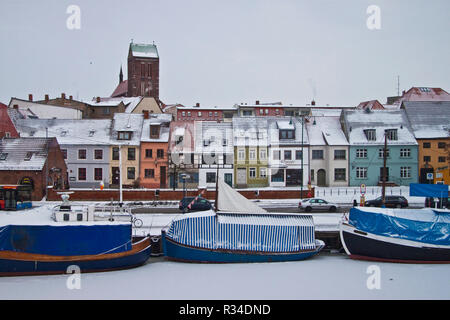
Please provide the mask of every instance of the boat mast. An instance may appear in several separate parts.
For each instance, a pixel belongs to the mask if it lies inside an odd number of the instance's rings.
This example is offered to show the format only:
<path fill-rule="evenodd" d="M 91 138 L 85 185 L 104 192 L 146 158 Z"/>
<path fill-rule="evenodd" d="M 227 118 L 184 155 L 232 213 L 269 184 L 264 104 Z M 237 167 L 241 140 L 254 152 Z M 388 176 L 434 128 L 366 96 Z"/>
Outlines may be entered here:
<path fill-rule="evenodd" d="M 385 197 L 386 187 L 387 169 L 386 165 L 387 159 L 387 136 L 385 131 L 384 140 L 383 159 L 383 165 L 382 184 L 382 206 L 385 206 Z"/>
<path fill-rule="evenodd" d="M 216 179 L 216 183 L 215 198 L 215 210 L 217 213 L 218 209 L 218 188 L 219 172 L 219 164 L 217 163 Z"/>

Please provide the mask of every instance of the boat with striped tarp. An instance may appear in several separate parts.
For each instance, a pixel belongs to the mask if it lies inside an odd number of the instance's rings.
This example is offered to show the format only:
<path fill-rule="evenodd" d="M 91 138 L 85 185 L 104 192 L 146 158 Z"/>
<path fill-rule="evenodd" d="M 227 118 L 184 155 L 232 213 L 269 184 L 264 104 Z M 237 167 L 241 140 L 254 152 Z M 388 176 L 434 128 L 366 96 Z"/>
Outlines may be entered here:
<path fill-rule="evenodd" d="M 162 231 L 162 241 L 164 253 L 167 259 L 191 262 L 215 262 L 219 263 L 238 262 L 258 262 L 303 260 L 317 254 L 324 246 L 324 242 L 315 238 L 314 222 L 311 215 L 287 213 L 268 213 L 240 195 L 231 202 L 223 202 L 224 198 L 219 197 L 225 205 L 226 210 L 216 212 L 212 210 L 181 215 L 173 220 L 168 229 Z M 221 186 L 227 191 L 221 190 L 230 196 L 230 190 L 225 189 L 229 186 Z M 248 202 L 243 205 L 244 199 Z M 234 207 L 229 206 L 234 203 Z"/>

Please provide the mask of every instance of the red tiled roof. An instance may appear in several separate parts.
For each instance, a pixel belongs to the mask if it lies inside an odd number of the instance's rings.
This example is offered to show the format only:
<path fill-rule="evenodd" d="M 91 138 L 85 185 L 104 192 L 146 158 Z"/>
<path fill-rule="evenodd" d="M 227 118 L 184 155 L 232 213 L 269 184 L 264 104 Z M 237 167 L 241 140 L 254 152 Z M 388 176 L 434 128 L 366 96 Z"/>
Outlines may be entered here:
<path fill-rule="evenodd" d="M 381 110 L 385 109 L 383 105 L 377 100 L 372 100 L 370 101 L 362 102 L 355 108 L 358 109 L 364 109 L 368 108 L 371 110 Z"/>
<path fill-rule="evenodd" d="M 128 80 L 124 80 L 119 84 L 111 95 L 111 97 L 119 97 L 126 96 L 128 91 Z"/>
<path fill-rule="evenodd" d="M 411 87 L 408 91 L 404 93 L 401 99 L 403 101 L 450 101 L 450 94 L 444 90 L 440 88 L 418 87 Z"/>

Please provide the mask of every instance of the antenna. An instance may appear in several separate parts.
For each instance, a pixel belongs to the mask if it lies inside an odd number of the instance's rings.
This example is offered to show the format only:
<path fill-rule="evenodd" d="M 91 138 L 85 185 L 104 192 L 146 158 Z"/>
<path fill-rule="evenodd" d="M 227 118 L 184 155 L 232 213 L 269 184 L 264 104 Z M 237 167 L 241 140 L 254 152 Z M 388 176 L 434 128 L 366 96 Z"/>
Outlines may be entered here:
<path fill-rule="evenodd" d="M 400 92 L 400 77 L 398 74 L 397 79 L 397 96 L 401 95 L 399 94 Z"/>

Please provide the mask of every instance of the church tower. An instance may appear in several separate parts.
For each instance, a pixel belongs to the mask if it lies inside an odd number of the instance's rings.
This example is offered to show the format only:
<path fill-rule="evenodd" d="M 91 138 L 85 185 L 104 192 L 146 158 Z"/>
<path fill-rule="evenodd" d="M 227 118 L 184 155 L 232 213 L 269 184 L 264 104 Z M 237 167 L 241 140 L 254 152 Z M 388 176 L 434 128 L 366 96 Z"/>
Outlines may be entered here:
<path fill-rule="evenodd" d="M 144 44 L 130 43 L 128 58 L 128 85 L 127 96 L 131 97 L 136 96 L 153 97 L 159 102 L 159 57 L 156 45 L 154 44 Z"/>

